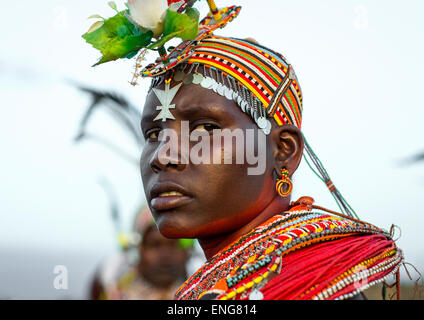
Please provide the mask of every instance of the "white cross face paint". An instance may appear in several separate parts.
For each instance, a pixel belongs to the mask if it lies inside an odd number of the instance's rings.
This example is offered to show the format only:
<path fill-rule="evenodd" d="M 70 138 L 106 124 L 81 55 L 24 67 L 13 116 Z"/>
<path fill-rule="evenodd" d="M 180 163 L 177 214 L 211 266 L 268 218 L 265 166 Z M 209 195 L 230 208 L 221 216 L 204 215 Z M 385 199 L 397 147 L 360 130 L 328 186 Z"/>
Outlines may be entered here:
<path fill-rule="evenodd" d="M 160 111 L 160 112 L 153 121 L 163 120 L 161 121 L 165 123 L 168 119 L 175 120 L 175 118 L 170 111 L 170 109 L 175 109 L 175 104 L 170 104 L 176 95 L 182 84 L 180 83 L 172 88 L 170 88 L 170 83 L 165 83 L 165 90 L 162 90 L 154 88 L 153 90 L 162 105 L 156 107 L 156 110 Z"/>

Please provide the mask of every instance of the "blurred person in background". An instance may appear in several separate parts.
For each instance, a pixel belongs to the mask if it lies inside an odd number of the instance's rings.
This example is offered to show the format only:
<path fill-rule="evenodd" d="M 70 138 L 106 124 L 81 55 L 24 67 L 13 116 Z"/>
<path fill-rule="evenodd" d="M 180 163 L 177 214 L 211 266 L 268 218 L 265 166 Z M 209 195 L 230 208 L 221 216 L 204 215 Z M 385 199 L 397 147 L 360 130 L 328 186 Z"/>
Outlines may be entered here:
<path fill-rule="evenodd" d="M 147 207 L 143 207 L 136 216 L 134 224 L 133 251 L 129 249 L 125 250 L 117 257 L 111 258 L 97 269 L 90 289 L 90 299 L 97 300 L 172 300 L 178 287 L 187 279 L 187 263 L 190 257 L 194 241 L 183 239 L 168 239 L 162 236 L 158 230 Z M 135 257 L 131 257 L 131 253 L 135 253 Z"/>

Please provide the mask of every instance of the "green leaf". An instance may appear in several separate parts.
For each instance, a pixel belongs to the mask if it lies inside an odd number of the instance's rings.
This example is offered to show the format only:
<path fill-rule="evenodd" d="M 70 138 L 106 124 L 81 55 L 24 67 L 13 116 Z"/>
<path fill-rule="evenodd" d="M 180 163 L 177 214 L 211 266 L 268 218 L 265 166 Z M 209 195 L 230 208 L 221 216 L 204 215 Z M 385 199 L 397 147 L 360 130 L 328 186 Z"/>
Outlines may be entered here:
<path fill-rule="evenodd" d="M 180 32 L 179 33 L 178 37 L 184 40 L 189 40 L 193 39 L 197 36 L 198 32 L 199 22 L 199 13 L 195 8 L 191 8 L 184 14 L 168 10 L 167 11 L 164 28 L 163 37 L 176 32 Z"/>
<path fill-rule="evenodd" d="M 131 59 L 137 55 L 139 51 L 138 50 L 136 51 L 131 52 L 124 57 L 124 58 Z"/>
<path fill-rule="evenodd" d="M 158 41 L 153 43 L 149 46 L 148 45 L 148 49 L 153 49 L 164 46 L 165 43 L 169 41 L 178 36 L 180 32 L 178 32 L 178 31 L 166 36 L 162 36 Z"/>
<path fill-rule="evenodd" d="M 127 27 L 125 23 L 126 18 L 118 14 L 118 15 L 105 20 L 103 26 L 100 28 L 87 33 L 82 36 L 87 42 L 91 44 L 97 49 L 101 50 L 105 46 L 107 42 L 111 41 L 114 38 L 118 36 L 118 30 L 120 30 L 120 34 L 122 34 L 123 28 Z M 129 29 L 128 31 L 127 29 L 128 35 L 132 34 Z"/>
<path fill-rule="evenodd" d="M 101 22 L 103 25 L 94 25 L 87 33 L 83 35 L 83 38 L 95 48 L 101 51 L 103 55 L 99 62 L 96 65 L 121 58 L 127 57 L 133 53 L 149 45 L 153 36 L 152 31 L 142 32 L 127 19 L 123 11 L 112 17 Z"/>
<path fill-rule="evenodd" d="M 186 10 L 185 14 L 191 18 L 193 20 L 197 22 L 197 26 L 199 23 L 199 18 L 200 14 L 198 10 L 194 8 L 190 8 Z"/>
<path fill-rule="evenodd" d="M 97 14 L 95 14 L 90 16 L 89 15 L 88 19 L 100 19 L 104 20 L 104 18 Z"/>
<path fill-rule="evenodd" d="M 117 6 L 115 2 L 113 1 L 109 1 L 108 4 L 111 8 L 118 12 Z"/>
<path fill-rule="evenodd" d="M 103 55 L 99 62 L 94 65 L 95 66 L 99 65 L 103 63 L 116 60 L 120 58 L 132 58 L 140 49 L 145 47 L 147 43 L 152 39 L 153 33 L 149 36 L 146 35 L 142 36 L 130 36 L 120 39 L 117 38 L 109 42 L 101 51 Z"/>
<path fill-rule="evenodd" d="M 87 32 L 88 33 L 89 33 L 93 32 L 103 26 L 104 22 L 102 21 L 98 21 L 94 23 Z"/>
<path fill-rule="evenodd" d="M 162 37 L 155 43 L 151 47 L 155 48 L 163 45 L 168 41 L 176 37 L 180 38 L 183 40 L 191 40 L 195 38 L 198 34 L 199 24 L 199 12 L 193 8 L 189 8 L 186 13 L 180 13 L 167 9 L 166 14 L 164 25 L 164 29 Z"/>

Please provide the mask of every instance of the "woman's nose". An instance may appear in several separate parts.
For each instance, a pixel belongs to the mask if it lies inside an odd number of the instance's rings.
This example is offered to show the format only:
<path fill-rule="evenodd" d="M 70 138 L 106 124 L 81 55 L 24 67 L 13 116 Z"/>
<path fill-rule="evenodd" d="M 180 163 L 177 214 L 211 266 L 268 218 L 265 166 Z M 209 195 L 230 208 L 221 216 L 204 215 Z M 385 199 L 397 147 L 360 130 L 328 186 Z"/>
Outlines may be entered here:
<path fill-rule="evenodd" d="M 180 140 L 178 135 L 175 130 L 170 129 L 162 130 L 159 144 L 151 158 L 150 162 L 150 166 L 154 172 L 173 169 L 179 171 L 184 170 L 188 163 L 187 158 L 184 154 L 181 153 L 182 149 L 179 142 Z"/>

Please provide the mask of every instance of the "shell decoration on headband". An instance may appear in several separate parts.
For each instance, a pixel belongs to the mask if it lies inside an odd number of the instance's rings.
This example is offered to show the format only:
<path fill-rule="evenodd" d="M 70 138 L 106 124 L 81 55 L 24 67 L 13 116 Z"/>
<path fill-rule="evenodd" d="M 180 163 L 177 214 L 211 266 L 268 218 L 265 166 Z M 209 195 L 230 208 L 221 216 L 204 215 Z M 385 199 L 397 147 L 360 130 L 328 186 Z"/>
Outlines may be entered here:
<path fill-rule="evenodd" d="M 236 17 L 240 11 L 241 7 L 234 6 L 218 9 L 213 0 L 207 0 L 211 12 L 203 20 L 199 22 L 199 11 L 193 7 L 197 0 L 128 0 L 125 10 L 119 11 L 115 2 L 109 2 L 109 6 L 116 11 L 116 15 L 106 19 L 98 15 L 93 15 L 88 18 L 102 19 L 94 23 L 82 37 L 90 44 L 102 53 L 102 57 L 94 66 L 124 58 L 130 59 L 137 56 L 136 69 L 131 84 L 135 85 L 137 77 L 154 77 L 168 71 L 187 59 L 194 51 L 196 43 L 203 38 L 209 35 L 218 28 L 222 28 Z M 158 59 L 140 71 L 145 54 L 149 50 L 157 51 L 159 55 Z M 176 48 L 165 48 L 166 43 L 175 38 L 179 38 L 184 41 Z"/>

